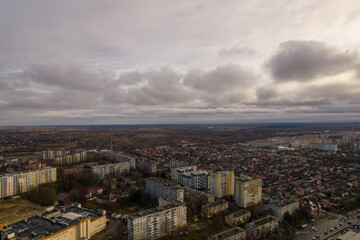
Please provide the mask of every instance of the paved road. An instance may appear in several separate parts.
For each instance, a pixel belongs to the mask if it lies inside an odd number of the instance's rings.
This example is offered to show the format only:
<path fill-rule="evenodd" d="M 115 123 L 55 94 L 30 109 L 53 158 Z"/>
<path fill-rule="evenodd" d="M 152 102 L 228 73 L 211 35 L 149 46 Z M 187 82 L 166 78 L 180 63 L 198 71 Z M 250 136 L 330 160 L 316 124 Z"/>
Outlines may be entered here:
<path fill-rule="evenodd" d="M 308 240 L 310 240 L 318 235 L 320 236 L 319 240 L 320 239 L 326 238 L 325 237 L 330 234 L 324 234 L 324 232 L 331 228 L 334 228 L 336 225 L 339 229 L 339 223 L 343 223 L 344 222 L 339 220 L 344 216 L 337 214 L 328 213 L 329 215 L 330 216 L 325 219 L 323 219 L 316 222 L 308 225 L 306 230 L 305 231 L 301 231 L 297 239 Z M 316 232 L 310 229 L 314 226 L 317 230 Z M 337 217 L 337 219 L 330 219 L 332 215 Z"/>

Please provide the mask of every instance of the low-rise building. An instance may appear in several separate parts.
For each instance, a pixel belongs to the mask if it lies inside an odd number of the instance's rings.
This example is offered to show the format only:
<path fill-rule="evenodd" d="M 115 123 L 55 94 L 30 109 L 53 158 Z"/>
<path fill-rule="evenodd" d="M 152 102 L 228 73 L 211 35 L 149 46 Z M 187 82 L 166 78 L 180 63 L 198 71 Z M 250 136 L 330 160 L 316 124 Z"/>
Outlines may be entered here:
<path fill-rule="evenodd" d="M 259 239 L 263 237 L 265 237 L 271 232 L 278 228 L 279 224 L 279 223 L 278 219 L 272 216 L 268 216 L 263 218 L 262 218 L 255 221 L 247 224 L 246 227 L 246 232 L 247 236 L 251 239 Z"/>
<path fill-rule="evenodd" d="M 230 226 L 236 226 L 240 224 L 245 223 L 249 220 L 251 216 L 251 212 L 244 209 L 243 209 L 236 212 L 230 214 L 226 216 L 225 217 L 225 222 Z"/>
<path fill-rule="evenodd" d="M 212 235 L 207 237 L 207 240 L 246 240 L 246 231 L 243 229 L 238 227 L 234 227 L 234 228 L 221 232 L 217 234 Z"/>
<path fill-rule="evenodd" d="M 169 197 L 176 200 L 183 202 L 184 200 L 184 190 L 181 186 L 170 181 L 162 178 L 156 177 L 152 178 L 147 178 L 146 181 L 146 191 L 150 196 L 159 200 L 159 198 L 164 198 Z"/>
<path fill-rule="evenodd" d="M 161 200 L 162 206 L 132 214 L 128 218 L 128 223 L 127 227 L 128 231 L 128 240 L 141 240 L 146 239 L 150 240 L 155 239 L 169 235 L 175 231 L 184 227 L 187 225 L 186 210 L 186 206 L 181 201 L 171 200 L 167 199 L 166 201 Z M 169 204 L 167 203 L 172 202 Z"/>
<path fill-rule="evenodd" d="M 269 205 L 269 206 L 272 210 L 273 214 L 279 221 L 283 221 L 285 214 L 288 213 L 291 215 L 292 215 L 296 212 L 295 211 L 299 209 L 299 201 L 294 199 L 292 200 L 286 200 L 279 203 Z"/>
<path fill-rule="evenodd" d="M 106 229 L 106 216 L 104 211 L 95 212 L 81 207 L 81 205 L 76 206 L 63 207 L 59 209 L 50 208 L 45 212 L 9 225 L 3 224 L 1 227 L 1 239 L 7 240 L 14 239 L 33 240 L 37 239 L 58 240 L 64 240 L 62 239 L 70 240 L 89 239 L 97 233 Z"/>
<path fill-rule="evenodd" d="M 209 218 L 215 215 L 228 209 L 228 202 L 224 200 L 219 200 L 217 201 L 203 205 L 202 204 L 201 212 L 202 216 L 208 218 Z"/>

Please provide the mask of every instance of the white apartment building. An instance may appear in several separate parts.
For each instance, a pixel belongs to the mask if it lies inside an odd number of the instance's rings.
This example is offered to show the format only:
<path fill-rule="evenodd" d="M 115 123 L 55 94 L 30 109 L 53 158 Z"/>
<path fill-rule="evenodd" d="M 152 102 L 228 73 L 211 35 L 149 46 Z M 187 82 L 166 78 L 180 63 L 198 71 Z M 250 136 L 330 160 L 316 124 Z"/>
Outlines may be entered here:
<path fill-rule="evenodd" d="M 197 166 L 193 165 L 195 166 L 176 167 L 172 168 L 171 169 L 171 179 L 175 181 L 179 180 L 178 179 L 178 174 L 183 173 L 190 173 L 196 171 L 197 171 Z"/>
<path fill-rule="evenodd" d="M 106 165 L 92 166 L 91 169 L 92 173 L 95 174 L 99 175 L 99 176 L 101 179 L 105 177 L 107 175 L 114 175 L 116 176 L 121 174 L 125 172 L 129 172 L 131 168 L 131 163 L 129 162 L 119 162 L 121 163 L 105 164 Z"/>
<path fill-rule="evenodd" d="M 169 197 L 169 198 L 183 202 L 184 200 L 184 190 L 180 185 L 176 184 L 173 183 L 168 180 L 162 178 L 158 178 L 154 177 L 156 178 L 147 178 L 146 181 L 146 192 L 152 197 L 157 199 Z"/>
<path fill-rule="evenodd" d="M 172 201 L 172 203 L 167 205 L 143 211 L 133 214 L 128 217 L 128 223 L 127 227 L 128 231 L 128 240 L 142 240 L 144 239 L 149 240 L 155 239 L 169 235 L 175 231 L 186 226 L 187 224 L 186 211 L 186 207 L 183 202 L 176 201 Z"/>
<path fill-rule="evenodd" d="M 208 172 L 204 171 L 200 171 L 188 172 L 180 173 L 178 170 L 178 177 L 177 182 L 182 185 L 185 186 L 196 189 L 206 190 L 209 189 L 209 185 L 210 181 L 209 180 L 210 176 Z"/>
<path fill-rule="evenodd" d="M 15 173 L 5 174 L 0 176 L 0 198 L 3 198 L 11 196 L 30 191 L 33 188 L 38 186 L 42 184 L 55 182 L 57 179 L 57 175 L 56 168 L 51 167 L 47 167 L 43 169 Z"/>

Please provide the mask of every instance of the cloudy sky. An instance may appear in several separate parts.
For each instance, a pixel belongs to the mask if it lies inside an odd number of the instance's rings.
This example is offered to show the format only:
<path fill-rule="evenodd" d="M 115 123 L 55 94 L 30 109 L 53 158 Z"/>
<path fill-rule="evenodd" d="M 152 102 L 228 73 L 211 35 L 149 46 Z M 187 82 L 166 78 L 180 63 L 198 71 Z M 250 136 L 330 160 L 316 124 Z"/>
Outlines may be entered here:
<path fill-rule="evenodd" d="M 163 0 L 130 1 L 116 0 L 55 0 L 1 0 L 0 13 L 0 125 L 87 124 L 175 123 L 218 122 L 267 122 L 360 121 L 360 0 L 330 0 L 324 1 L 302 0 L 253 0 L 249 1 L 227 0 L 185 0 L 181 1 Z"/>

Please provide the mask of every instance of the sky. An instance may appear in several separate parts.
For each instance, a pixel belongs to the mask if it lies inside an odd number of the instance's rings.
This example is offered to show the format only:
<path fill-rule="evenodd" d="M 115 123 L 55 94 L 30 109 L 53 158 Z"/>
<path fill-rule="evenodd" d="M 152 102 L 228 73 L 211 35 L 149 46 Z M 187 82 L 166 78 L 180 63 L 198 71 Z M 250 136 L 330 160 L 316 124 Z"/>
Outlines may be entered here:
<path fill-rule="evenodd" d="M 196 123 L 309 122 L 324 122 L 360 121 L 360 0 L 330 0 L 324 1 L 302 0 L 253 0 L 249 1 L 227 0 L 184 0 L 180 1 L 166 0 L 127 1 L 119 0 L 54 0 L 0 0 L 0 126 L 37 125 Z"/>

